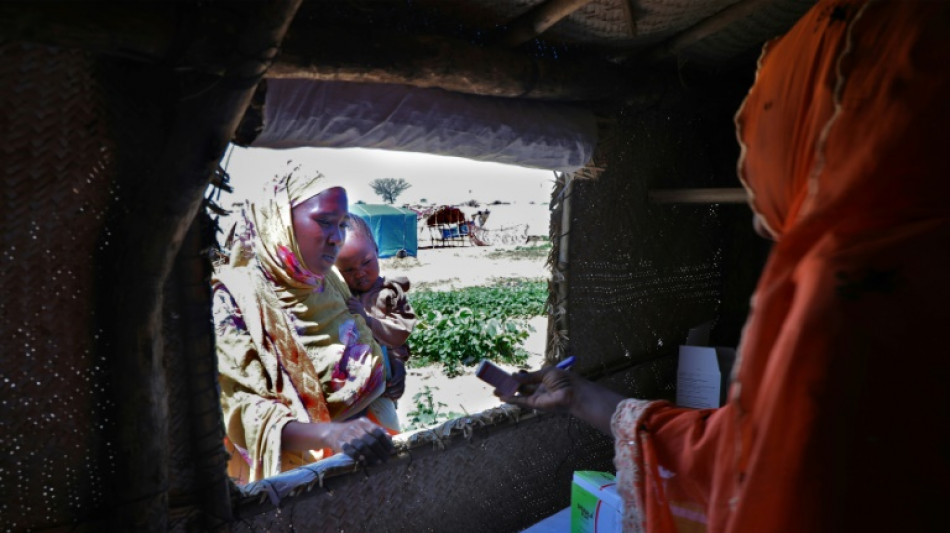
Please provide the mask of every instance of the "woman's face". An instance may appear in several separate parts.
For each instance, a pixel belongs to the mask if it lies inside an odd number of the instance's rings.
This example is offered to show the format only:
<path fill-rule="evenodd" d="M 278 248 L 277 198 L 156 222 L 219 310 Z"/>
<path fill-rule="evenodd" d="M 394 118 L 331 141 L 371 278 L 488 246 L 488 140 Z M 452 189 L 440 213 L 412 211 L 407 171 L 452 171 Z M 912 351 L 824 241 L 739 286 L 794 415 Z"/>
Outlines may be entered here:
<path fill-rule="evenodd" d="M 345 237 L 345 230 L 348 219 L 348 203 L 345 189 L 337 187 L 326 190 L 296 206 L 292 210 L 293 229 L 303 261 L 308 269 L 315 274 L 325 275 L 329 272 L 335 261 Z"/>

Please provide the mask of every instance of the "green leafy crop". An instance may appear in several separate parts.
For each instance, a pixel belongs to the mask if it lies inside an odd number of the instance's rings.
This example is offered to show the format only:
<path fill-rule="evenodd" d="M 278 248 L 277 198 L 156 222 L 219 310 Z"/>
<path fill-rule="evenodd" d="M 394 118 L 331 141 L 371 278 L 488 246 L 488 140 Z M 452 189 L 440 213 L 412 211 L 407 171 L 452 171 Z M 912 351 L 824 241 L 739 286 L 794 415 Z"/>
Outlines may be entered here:
<path fill-rule="evenodd" d="M 550 252 L 552 248 L 550 241 L 539 244 L 521 246 L 517 246 L 513 249 L 505 249 L 493 250 L 486 255 L 486 259 L 503 259 L 526 260 L 534 260 L 546 258 Z"/>
<path fill-rule="evenodd" d="M 421 392 L 417 393 L 413 396 L 414 410 L 407 413 L 409 418 L 407 427 L 403 430 L 408 431 L 416 429 L 432 427 L 433 425 L 460 417 L 464 414 L 452 411 L 442 411 L 447 405 L 442 402 L 436 402 L 433 397 L 433 390 L 438 390 L 438 387 L 434 387 L 424 386 Z"/>
<path fill-rule="evenodd" d="M 488 287 L 473 287 L 460 290 L 441 292 L 421 291 L 413 295 L 412 304 L 419 319 L 408 341 L 413 354 L 410 361 L 413 366 L 442 364 L 444 373 L 451 377 L 461 375 L 463 366 L 473 366 L 483 358 L 514 365 L 524 364 L 528 355 L 521 346 L 533 330 L 526 319 L 543 313 L 546 290 L 544 282 L 516 282 L 511 284 Z"/>
<path fill-rule="evenodd" d="M 540 316 L 544 314 L 544 303 L 547 297 L 547 287 L 544 281 L 511 280 L 489 287 L 471 287 L 450 291 L 420 291 L 412 294 L 411 303 L 417 314 L 421 315 L 430 310 L 435 310 L 445 314 L 466 307 L 483 312 L 490 316 L 503 318 Z"/>

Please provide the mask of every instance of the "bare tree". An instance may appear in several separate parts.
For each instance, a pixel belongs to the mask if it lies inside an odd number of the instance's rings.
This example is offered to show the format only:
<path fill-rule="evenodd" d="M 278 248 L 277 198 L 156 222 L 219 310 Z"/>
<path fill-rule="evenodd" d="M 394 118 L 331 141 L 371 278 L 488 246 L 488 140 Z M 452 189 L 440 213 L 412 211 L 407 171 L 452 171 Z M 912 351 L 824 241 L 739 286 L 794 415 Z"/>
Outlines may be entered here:
<path fill-rule="evenodd" d="M 382 197 L 382 199 L 392 205 L 400 194 L 412 186 L 407 181 L 401 178 L 384 178 L 371 181 L 369 184 L 376 194 Z"/>

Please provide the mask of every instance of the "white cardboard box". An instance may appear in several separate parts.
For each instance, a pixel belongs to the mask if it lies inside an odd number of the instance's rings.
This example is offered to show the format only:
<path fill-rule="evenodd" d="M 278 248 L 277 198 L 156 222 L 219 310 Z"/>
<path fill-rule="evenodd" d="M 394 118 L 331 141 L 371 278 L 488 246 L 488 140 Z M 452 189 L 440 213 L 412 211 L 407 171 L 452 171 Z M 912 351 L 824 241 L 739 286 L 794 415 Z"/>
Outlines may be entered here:
<path fill-rule="evenodd" d="M 571 533 L 621 533 L 623 505 L 617 489 L 615 476 L 611 473 L 594 471 L 575 471 L 573 477 L 571 496 Z"/>
<path fill-rule="evenodd" d="M 729 375 L 735 355 L 735 351 L 728 348 L 722 348 L 682 345 L 679 349 L 676 402 L 679 406 L 695 408 L 712 408 L 719 407 L 725 401 L 725 394 L 729 381 Z"/>

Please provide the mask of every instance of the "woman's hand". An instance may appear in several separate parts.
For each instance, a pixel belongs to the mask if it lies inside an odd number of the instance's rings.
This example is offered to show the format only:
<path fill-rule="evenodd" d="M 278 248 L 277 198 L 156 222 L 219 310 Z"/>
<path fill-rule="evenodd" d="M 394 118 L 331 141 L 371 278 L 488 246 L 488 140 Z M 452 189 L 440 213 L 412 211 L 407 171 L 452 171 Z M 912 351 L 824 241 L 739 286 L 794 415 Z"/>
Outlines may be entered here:
<path fill-rule="evenodd" d="M 362 417 L 357 419 L 345 422 L 331 424 L 333 428 L 330 432 L 330 447 L 337 451 L 341 451 L 358 462 L 371 466 L 387 461 L 395 450 L 390 437 L 383 428 Z"/>
<path fill-rule="evenodd" d="M 386 397 L 394 401 L 398 400 L 403 396 L 405 389 L 405 382 L 406 372 L 404 362 L 396 358 L 390 358 L 390 365 L 392 376 L 386 383 L 386 388 L 383 394 Z"/>
<path fill-rule="evenodd" d="M 607 434 L 611 434 L 610 421 L 612 416 L 623 396 L 583 378 L 573 372 L 552 367 L 548 367 L 535 372 L 514 374 L 514 377 L 522 384 L 519 388 L 519 393 L 513 396 L 500 396 L 504 402 L 524 407 L 554 412 L 567 412 Z"/>
<path fill-rule="evenodd" d="M 575 386 L 574 379 L 581 379 L 573 373 L 552 367 L 548 367 L 531 373 L 521 372 L 513 375 L 521 383 L 518 394 L 513 396 L 499 396 L 504 402 L 528 408 L 556 412 L 569 412 L 574 402 Z"/>
<path fill-rule="evenodd" d="M 365 418 L 362 417 L 344 422 L 313 423 L 291 422 L 285 425 L 282 434 L 282 449 L 299 451 L 311 449 L 330 448 L 335 452 L 341 452 L 366 465 L 374 465 L 387 461 L 394 451 L 391 439 L 384 429 Z"/>

